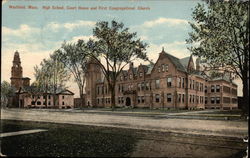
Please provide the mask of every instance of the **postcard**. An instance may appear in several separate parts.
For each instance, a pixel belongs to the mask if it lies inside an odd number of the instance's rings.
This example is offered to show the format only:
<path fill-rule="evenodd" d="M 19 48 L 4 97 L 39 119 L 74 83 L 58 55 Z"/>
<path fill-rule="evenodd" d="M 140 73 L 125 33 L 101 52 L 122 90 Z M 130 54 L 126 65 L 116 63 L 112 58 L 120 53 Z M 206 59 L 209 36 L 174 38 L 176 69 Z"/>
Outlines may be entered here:
<path fill-rule="evenodd" d="M 58 156 L 81 157 L 119 156 L 124 157 L 248 157 L 248 131 L 249 101 L 248 84 L 249 64 L 245 59 L 249 59 L 249 32 L 248 28 L 249 20 L 247 1 L 237 1 L 165 0 L 9 0 L 2 0 L 1 79 L 1 115 L 0 152 L 3 157 L 15 156 L 34 157 L 42 156 L 54 157 Z"/>

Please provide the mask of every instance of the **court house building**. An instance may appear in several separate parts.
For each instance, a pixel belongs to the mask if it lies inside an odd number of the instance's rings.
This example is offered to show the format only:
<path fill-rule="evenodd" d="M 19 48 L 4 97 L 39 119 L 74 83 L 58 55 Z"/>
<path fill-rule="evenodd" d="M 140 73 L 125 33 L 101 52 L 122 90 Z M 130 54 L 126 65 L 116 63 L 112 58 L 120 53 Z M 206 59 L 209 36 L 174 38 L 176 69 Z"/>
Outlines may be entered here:
<path fill-rule="evenodd" d="M 203 72 L 198 59 L 194 65 L 194 61 L 192 55 L 188 57 L 180 59 L 173 56 L 165 52 L 163 48 L 159 55 L 158 59 L 155 64 L 144 65 L 140 64 L 138 67 L 134 67 L 133 63 L 131 63 L 128 70 L 123 70 L 120 74 L 116 83 L 116 87 L 115 91 L 116 95 L 116 105 L 121 107 L 126 106 L 136 107 L 159 108 L 195 109 L 215 108 L 218 109 L 234 109 L 238 107 L 237 98 L 237 85 L 226 75 L 216 78 L 212 78 L 204 72 Z M 108 88 L 107 82 L 98 64 L 92 60 L 88 64 L 88 70 L 86 76 L 86 85 L 85 89 L 86 93 L 85 103 L 87 106 L 98 107 L 111 107 L 111 94 Z"/>

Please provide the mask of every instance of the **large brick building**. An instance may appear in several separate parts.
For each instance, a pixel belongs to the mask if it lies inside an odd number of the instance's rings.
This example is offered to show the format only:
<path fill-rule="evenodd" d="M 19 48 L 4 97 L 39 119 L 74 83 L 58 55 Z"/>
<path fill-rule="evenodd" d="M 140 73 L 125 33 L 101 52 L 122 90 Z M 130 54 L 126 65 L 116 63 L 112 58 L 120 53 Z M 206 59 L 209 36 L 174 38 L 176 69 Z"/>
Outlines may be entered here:
<path fill-rule="evenodd" d="M 24 108 L 28 107 L 47 108 L 73 108 L 74 104 L 74 93 L 66 89 L 63 89 L 57 90 L 56 94 L 48 92 L 42 92 L 44 91 L 34 93 L 36 88 L 35 86 L 30 86 L 30 78 L 26 77 L 23 77 L 23 70 L 21 65 L 21 61 L 18 50 L 14 53 L 13 65 L 11 69 L 11 86 L 15 88 L 15 96 L 9 99 L 10 103 L 10 107 L 15 107 Z"/>
<path fill-rule="evenodd" d="M 155 64 L 144 65 L 140 64 L 138 67 L 134 67 L 132 62 L 130 65 L 129 69 L 122 72 L 118 78 L 115 91 L 116 93 L 116 106 L 148 107 L 151 108 L 173 108 L 202 109 L 207 108 L 230 109 L 237 108 L 237 85 L 230 80 L 226 75 L 224 76 L 213 79 L 203 72 L 202 73 L 198 59 L 195 66 L 192 55 L 182 59 L 177 58 L 167 53 L 163 50 L 159 54 L 158 59 Z M 111 98 L 107 83 L 98 64 L 92 60 L 89 62 L 86 82 L 86 105 L 96 107 L 106 107 L 111 106 Z"/>

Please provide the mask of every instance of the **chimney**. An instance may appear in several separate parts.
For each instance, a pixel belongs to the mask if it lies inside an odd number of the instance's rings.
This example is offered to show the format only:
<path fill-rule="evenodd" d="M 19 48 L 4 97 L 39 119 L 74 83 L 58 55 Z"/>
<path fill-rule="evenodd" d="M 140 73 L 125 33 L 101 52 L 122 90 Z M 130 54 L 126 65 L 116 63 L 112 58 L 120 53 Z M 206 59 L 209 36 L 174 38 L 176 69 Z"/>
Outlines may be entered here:
<path fill-rule="evenodd" d="M 200 61 L 201 60 L 199 56 L 196 60 L 196 71 L 201 71 L 200 62 Z"/>

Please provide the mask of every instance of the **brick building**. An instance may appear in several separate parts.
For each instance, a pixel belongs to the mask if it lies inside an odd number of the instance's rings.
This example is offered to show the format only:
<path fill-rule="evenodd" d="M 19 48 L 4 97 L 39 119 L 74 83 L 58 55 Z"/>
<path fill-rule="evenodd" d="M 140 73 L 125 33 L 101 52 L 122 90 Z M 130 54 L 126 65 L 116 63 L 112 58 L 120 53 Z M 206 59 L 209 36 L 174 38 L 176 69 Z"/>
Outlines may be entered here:
<path fill-rule="evenodd" d="M 167 53 L 163 50 L 159 54 L 158 59 L 155 64 L 144 65 L 140 64 L 138 67 L 134 67 L 132 62 L 130 65 L 128 70 L 124 70 L 119 76 L 117 82 L 115 91 L 116 93 L 116 106 L 148 107 L 149 108 L 163 108 L 196 109 L 212 108 L 225 109 L 233 109 L 238 107 L 237 102 L 237 85 L 225 76 L 218 78 L 211 78 L 201 70 L 199 60 L 196 61 L 196 67 L 195 67 L 192 55 L 188 57 L 180 59 L 173 56 Z M 92 60 L 89 62 L 86 82 L 86 105 L 94 107 L 107 107 L 111 106 L 111 98 L 107 83 L 98 64 Z"/>
<path fill-rule="evenodd" d="M 51 93 L 49 92 L 45 93 L 45 92 L 34 93 L 34 92 L 36 88 L 35 86 L 30 86 L 30 78 L 26 77 L 23 77 L 23 69 L 22 69 L 20 57 L 18 52 L 16 51 L 14 55 L 13 64 L 12 68 L 11 69 L 11 86 L 15 88 L 15 96 L 9 99 L 11 103 L 10 107 L 15 107 L 24 108 L 28 107 L 47 108 L 73 108 L 74 104 L 74 93 L 66 89 L 63 89 L 57 90 L 56 94 Z"/>

